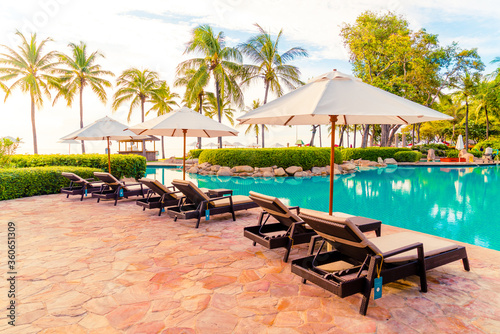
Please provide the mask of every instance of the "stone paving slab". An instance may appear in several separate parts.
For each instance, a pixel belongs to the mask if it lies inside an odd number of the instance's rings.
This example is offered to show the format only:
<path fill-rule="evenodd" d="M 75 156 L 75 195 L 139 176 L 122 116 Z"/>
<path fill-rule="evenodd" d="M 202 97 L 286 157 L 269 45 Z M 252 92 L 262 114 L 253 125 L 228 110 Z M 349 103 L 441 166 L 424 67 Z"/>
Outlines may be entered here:
<path fill-rule="evenodd" d="M 467 244 L 471 272 L 465 272 L 459 261 L 428 272 L 429 292 L 420 293 L 416 276 L 383 286 L 383 298 L 371 301 L 366 317 L 358 314 L 361 297 L 357 295 L 342 299 L 314 285 L 301 283 L 301 279 L 290 272 L 290 265 L 282 262 L 283 249 L 268 250 L 243 237 L 243 227 L 256 224 L 259 208 L 237 213 L 237 222 L 232 222 L 230 214 L 212 216 L 209 222 L 202 221 L 199 229 L 194 229 L 195 221 L 174 221 L 165 215 L 158 217 L 156 210 L 143 211 L 131 200 L 122 200 L 115 208 L 112 201 L 97 203 L 88 197 L 82 201 L 56 194 L 0 202 L 1 221 L 0 236 L 2 248 L 6 250 L 7 222 L 15 222 L 17 230 L 17 316 L 15 329 L 7 324 L 6 259 L 2 259 L 0 289 L 0 332 L 9 333 L 500 333 L 500 252 Z M 306 245 L 299 245 L 292 250 L 290 260 L 306 254 Z M 398 232 L 403 229 L 383 225 L 382 234 Z"/>

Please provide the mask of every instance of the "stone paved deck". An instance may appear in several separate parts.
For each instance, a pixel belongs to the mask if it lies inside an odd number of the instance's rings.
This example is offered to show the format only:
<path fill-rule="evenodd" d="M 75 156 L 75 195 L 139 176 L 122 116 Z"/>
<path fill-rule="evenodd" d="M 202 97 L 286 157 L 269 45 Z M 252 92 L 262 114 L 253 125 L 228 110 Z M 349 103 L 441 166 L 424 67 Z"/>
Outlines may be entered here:
<path fill-rule="evenodd" d="M 49 195 L 0 202 L 2 257 L 5 257 L 7 222 L 12 220 L 17 226 L 18 273 L 17 292 L 17 326 L 13 328 L 7 324 L 6 312 L 7 292 L 5 259 L 2 258 L 0 292 L 0 333 L 300 333 L 500 333 L 500 252 L 469 245 L 468 249 L 472 271 L 465 273 L 459 261 L 428 272 L 429 293 L 419 293 L 416 277 L 383 286 L 383 299 L 371 301 L 366 317 L 359 315 L 360 296 L 341 299 L 313 285 L 303 285 L 298 277 L 290 273 L 290 265 L 281 261 L 283 250 L 269 250 L 256 246 L 242 236 L 242 227 L 256 223 L 258 209 L 237 213 L 237 222 L 232 222 L 229 214 L 212 217 L 209 223 L 202 222 L 198 230 L 192 221 L 174 221 L 166 216 L 157 217 L 156 211 L 143 211 L 132 201 L 120 202 L 116 208 L 110 201 L 97 204 L 89 198 L 80 203 L 76 197 L 67 199 L 62 195 Z M 306 251 L 305 247 L 296 247 L 291 254 L 292 260 Z M 382 234 L 394 233 L 400 229 L 383 225 Z"/>

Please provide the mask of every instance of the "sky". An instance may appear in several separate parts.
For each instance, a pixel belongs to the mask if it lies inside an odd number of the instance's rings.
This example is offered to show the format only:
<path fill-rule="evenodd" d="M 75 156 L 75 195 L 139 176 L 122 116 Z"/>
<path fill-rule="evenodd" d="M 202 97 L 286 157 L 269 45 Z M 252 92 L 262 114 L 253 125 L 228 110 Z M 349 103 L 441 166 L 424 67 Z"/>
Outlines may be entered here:
<path fill-rule="evenodd" d="M 199 0 L 171 1 L 167 0 L 119 1 L 85 1 L 84 7 L 80 1 L 61 0 L 0 1 L 0 44 L 16 49 L 19 42 L 15 34 L 17 29 L 27 36 L 35 31 L 40 40 L 49 37 L 53 40 L 46 49 L 69 53 L 68 43 L 86 42 L 88 51 L 98 50 L 106 56 L 98 61 L 103 69 L 110 70 L 118 76 L 123 70 L 133 67 L 157 71 L 162 79 L 172 86 L 177 65 L 184 60 L 199 56 L 195 54 L 185 55 L 184 51 L 194 28 L 202 24 L 209 24 L 215 32 L 224 31 L 228 46 L 235 46 L 257 33 L 255 22 L 275 36 L 282 29 L 283 33 L 279 48 L 281 53 L 296 45 L 305 48 L 310 54 L 309 58 L 298 59 L 290 63 L 299 67 L 303 81 L 335 69 L 351 75 L 351 65 L 348 61 L 348 53 L 339 34 L 343 23 L 353 24 L 360 14 L 368 10 L 379 12 L 391 11 L 406 18 L 413 30 L 424 28 L 430 33 L 437 34 L 442 46 L 456 41 L 462 49 L 476 48 L 486 66 L 485 74 L 492 72 L 496 66 L 489 63 L 496 57 L 500 57 L 500 4 L 493 0 L 466 1 L 462 0 L 355 0 L 345 1 L 312 0 L 308 1 L 286 0 Z M 80 128 L 78 100 L 70 107 L 61 99 L 53 105 L 52 100 L 46 97 L 43 107 L 35 112 L 39 153 L 81 153 L 80 146 L 57 143 L 58 139 Z M 33 153 L 29 96 L 17 90 L 4 102 L 5 94 L 0 91 L 0 136 L 20 137 L 23 142 L 17 153 Z M 88 88 L 84 93 L 84 126 L 106 115 L 129 126 L 140 123 L 140 109 L 135 110 L 130 123 L 127 123 L 128 106 L 124 105 L 115 112 L 111 112 L 111 98 L 114 91 L 108 90 L 108 104 L 102 104 Z M 271 127 L 266 136 L 266 147 L 276 143 L 293 145 L 298 138 L 308 143 L 311 137 L 310 126 L 293 127 Z M 250 106 L 253 99 L 264 99 L 264 84 L 255 84 L 244 90 L 246 106 Z M 181 139 L 165 138 L 167 157 L 181 155 Z M 248 144 L 256 142 L 255 136 L 244 134 L 246 127 L 235 126 L 240 136 L 223 139 Z M 87 141 L 87 153 L 104 153 L 104 143 Z M 328 146 L 327 128 L 322 127 L 322 146 Z M 183 95 L 183 88 L 173 88 L 178 94 Z M 204 139 L 204 143 L 215 142 L 215 139 Z M 118 145 L 113 143 L 112 152 L 118 150 Z M 156 117 L 151 113 L 145 120 Z M 235 116 L 241 116 L 244 112 L 237 112 Z M 6 50 L 0 47 L 2 54 Z"/>

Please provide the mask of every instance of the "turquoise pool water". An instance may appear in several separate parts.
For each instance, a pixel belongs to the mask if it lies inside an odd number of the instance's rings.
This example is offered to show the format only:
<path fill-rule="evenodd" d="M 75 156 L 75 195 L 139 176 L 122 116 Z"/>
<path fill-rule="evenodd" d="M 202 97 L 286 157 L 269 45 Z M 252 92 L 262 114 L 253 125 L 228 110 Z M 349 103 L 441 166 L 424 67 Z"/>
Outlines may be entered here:
<path fill-rule="evenodd" d="M 497 215 L 500 207 L 500 167 L 488 167 L 463 168 L 455 167 L 393 167 L 389 168 L 368 170 L 348 175 L 336 176 L 334 187 L 334 210 L 367 217 L 379 219 L 386 224 L 418 231 L 493 249 L 500 250 L 500 219 Z M 201 187 L 212 188 L 230 188 L 237 194 L 247 195 L 250 190 L 281 198 L 287 204 L 328 212 L 329 177 L 293 178 L 250 178 L 205 176 L 185 174 L 187 178 L 192 180 Z M 159 179 L 165 184 L 170 184 L 171 179 L 182 178 L 182 171 L 177 168 L 147 168 L 147 177 Z"/>

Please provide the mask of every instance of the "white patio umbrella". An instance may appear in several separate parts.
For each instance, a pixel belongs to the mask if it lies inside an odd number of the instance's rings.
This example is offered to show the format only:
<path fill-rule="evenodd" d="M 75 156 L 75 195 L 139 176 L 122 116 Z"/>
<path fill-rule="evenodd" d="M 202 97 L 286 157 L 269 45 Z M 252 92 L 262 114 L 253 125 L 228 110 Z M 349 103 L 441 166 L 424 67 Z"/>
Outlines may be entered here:
<path fill-rule="evenodd" d="M 70 150 L 71 144 L 81 144 L 81 141 L 76 141 L 78 140 L 69 139 L 71 140 L 59 140 L 58 143 L 68 144 L 69 152 L 70 155 Z"/>
<path fill-rule="evenodd" d="M 462 135 L 459 135 L 457 141 L 455 148 L 460 151 L 461 150 L 465 148 L 464 143 Z"/>
<path fill-rule="evenodd" d="M 149 139 L 148 135 L 139 136 L 131 131 L 126 131 L 127 126 L 106 116 L 91 124 L 72 133 L 61 138 L 61 140 L 107 140 L 108 156 L 108 172 L 111 173 L 110 144 L 110 140 L 142 139 Z"/>
<path fill-rule="evenodd" d="M 183 172 L 183 179 L 185 179 L 185 166 L 186 144 L 186 137 L 208 137 L 237 136 L 238 131 L 215 121 L 192 110 L 186 107 L 174 111 L 128 128 L 133 132 L 140 135 L 155 135 L 177 137 L 184 137 Z"/>
<path fill-rule="evenodd" d="M 271 147 L 276 148 L 282 148 L 285 146 L 279 143 L 276 143 Z"/>
<path fill-rule="evenodd" d="M 238 118 L 241 124 L 301 125 L 332 124 L 332 133 L 335 134 L 335 124 L 410 124 L 437 120 L 452 119 L 452 117 L 423 106 L 367 84 L 356 78 L 334 70 L 311 80 L 309 83 Z M 334 157 L 335 136 L 331 135 L 330 189 L 330 199 L 329 214 L 332 214 L 333 203 Z"/>
<path fill-rule="evenodd" d="M 218 145 L 214 143 L 213 143 L 209 142 L 211 143 L 205 144 L 206 147 L 217 148 L 218 148 Z"/>
<path fill-rule="evenodd" d="M 232 144 L 236 147 L 240 147 L 245 146 L 245 145 L 239 142 L 235 142 Z"/>

